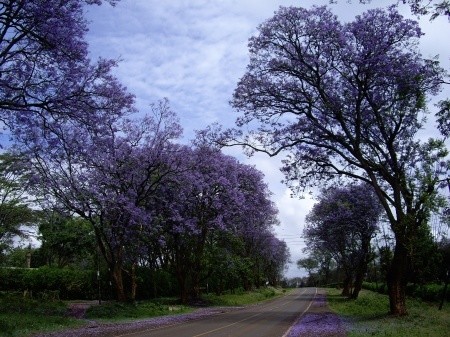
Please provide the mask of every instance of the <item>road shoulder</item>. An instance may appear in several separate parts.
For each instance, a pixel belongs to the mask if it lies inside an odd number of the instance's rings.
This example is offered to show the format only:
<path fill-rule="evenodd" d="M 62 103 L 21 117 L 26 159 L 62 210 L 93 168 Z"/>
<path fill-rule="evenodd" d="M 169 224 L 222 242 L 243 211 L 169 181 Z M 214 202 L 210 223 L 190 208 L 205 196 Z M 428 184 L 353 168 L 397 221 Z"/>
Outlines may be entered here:
<path fill-rule="evenodd" d="M 308 310 L 302 314 L 296 322 L 283 337 L 296 337 L 300 336 L 305 337 L 345 337 L 346 335 L 344 324 L 338 315 L 329 308 L 326 297 L 326 290 L 319 288 L 313 302 Z"/>

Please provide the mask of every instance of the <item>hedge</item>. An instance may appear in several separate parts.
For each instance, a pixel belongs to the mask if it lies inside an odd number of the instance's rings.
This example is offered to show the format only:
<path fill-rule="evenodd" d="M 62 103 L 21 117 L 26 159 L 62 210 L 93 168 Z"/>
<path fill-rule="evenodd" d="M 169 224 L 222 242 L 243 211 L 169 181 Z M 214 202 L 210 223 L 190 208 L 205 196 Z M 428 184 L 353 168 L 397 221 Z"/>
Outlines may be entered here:
<path fill-rule="evenodd" d="M 444 284 L 430 284 L 424 285 L 408 284 L 406 290 L 406 294 L 411 297 L 418 298 L 422 300 L 427 301 L 437 302 L 441 300 L 444 289 Z M 381 283 L 377 284 L 373 282 L 363 282 L 363 288 L 369 290 L 377 292 L 384 294 L 388 294 L 387 284 Z M 450 289 L 448 289 L 446 296 L 446 301 L 450 301 Z"/>
<path fill-rule="evenodd" d="M 10 292 L 13 291 L 26 291 L 36 297 L 42 296 L 63 299 L 95 299 L 98 295 L 98 287 L 96 271 L 88 270 L 61 269 L 45 267 L 39 268 L 0 268 L 0 291 Z"/>

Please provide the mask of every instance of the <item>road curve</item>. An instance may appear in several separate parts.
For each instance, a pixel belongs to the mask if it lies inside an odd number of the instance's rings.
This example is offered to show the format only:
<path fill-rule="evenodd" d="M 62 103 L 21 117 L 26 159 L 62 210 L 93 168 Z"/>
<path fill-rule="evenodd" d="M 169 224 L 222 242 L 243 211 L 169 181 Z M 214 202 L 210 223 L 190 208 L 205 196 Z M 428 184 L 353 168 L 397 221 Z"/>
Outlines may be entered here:
<path fill-rule="evenodd" d="M 258 305 L 197 320 L 159 328 L 119 335 L 122 337 L 226 337 L 282 337 L 299 316 L 303 315 L 309 308 L 317 293 L 317 288 L 303 288 L 297 289 L 282 297 Z"/>

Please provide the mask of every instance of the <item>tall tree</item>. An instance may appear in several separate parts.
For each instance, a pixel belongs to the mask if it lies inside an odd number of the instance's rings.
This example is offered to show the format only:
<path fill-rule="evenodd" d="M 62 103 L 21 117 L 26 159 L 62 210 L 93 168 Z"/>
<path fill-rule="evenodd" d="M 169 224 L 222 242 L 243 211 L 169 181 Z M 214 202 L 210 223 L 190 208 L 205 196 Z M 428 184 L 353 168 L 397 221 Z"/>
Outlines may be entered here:
<path fill-rule="evenodd" d="M 89 222 L 79 217 L 73 217 L 62 214 L 56 211 L 45 211 L 39 224 L 39 236 L 41 243 L 39 250 L 39 254 L 42 258 L 42 262 L 50 266 L 56 266 L 60 268 L 68 266 L 75 266 L 81 268 L 92 268 L 95 264 L 95 260 L 97 253 L 95 238 L 92 228 Z"/>
<path fill-rule="evenodd" d="M 319 202 L 315 204 L 306 219 L 306 226 L 304 230 L 307 246 L 312 251 L 325 251 L 332 255 L 339 265 L 344 271 L 346 276 L 344 282 L 343 295 L 356 299 L 361 289 L 364 276 L 367 271 L 367 267 L 371 259 L 371 240 L 375 234 L 382 209 L 377 197 L 370 187 L 365 184 L 335 188 L 325 189 L 319 198 Z M 349 290 L 353 284 L 353 291 Z"/>
<path fill-rule="evenodd" d="M 8 153 L 0 154 L 0 254 L 12 244 L 12 241 L 15 236 L 25 236 L 22 226 L 33 226 L 37 221 L 37 214 L 29 207 L 29 203 L 26 196 L 27 184 L 28 166 L 24 158 L 18 157 Z"/>
<path fill-rule="evenodd" d="M 118 301 L 134 300 L 136 293 L 136 267 L 142 244 L 142 237 L 154 233 L 152 218 L 153 214 L 151 199 L 166 177 L 176 171 L 176 164 L 173 160 L 173 153 L 179 148 L 170 142 L 181 135 L 181 128 L 175 115 L 169 108 L 167 101 L 163 101 L 152 107 L 153 113 L 139 120 L 112 121 L 111 125 L 104 121 L 105 131 L 109 129 L 109 134 L 105 132 L 99 134 L 89 129 L 71 128 L 69 124 L 64 130 L 64 139 L 55 138 L 52 149 L 45 152 L 34 152 L 33 163 L 36 171 L 34 185 L 37 194 L 43 195 L 45 200 L 53 201 L 68 211 L 76 214 L 90 223 L 94 231 L 97 243 L 111 271 Z M 124 275 L 129 275 L 131 279 L 131 289 L 125 289 Z"/>
<path fill-rule="evenodd" d="M 249 41 L 250 59 L 247 71 L 238 84 L 231 104 L 243 114 L 237 121 L 238 126 L 251 130 L 243 136 L 243 131 L 226 131 L 221 141 L 227 144 L 242 144 L 248 149 L 265 152 L 273 156 L 283 151 L 289 152 L 283 167 L 287 183 L 297 191 L 335 179 L 351 178 L 366 182 L 373 187 L 384 209 L 396 238 L 396 246 L 388 278 L 391 314 L 406 315 L 405 293 L 408 258 L 411 238 L 418 235 L 418 229 L 427 218 L 436 193 L 438 178 L 434 168 L 447 154 L 443 142 L 436 139 L 422 144 L 416 136 L 422 125 L 427 95 L 437 93 L 442 82 L 443 71 L 435 60 L 424 60 L 415 47 L 422 33 L 417 23 L 403 18 L 394 8 L 370 10 L 351 22 L 343 24 L 325 7 L 314 7 L 310 10 L 292 7 L 281 8 L 273 17 L 259 26 L 258 33 Z"/>
<path fill-rule="evenodd" d="M 208 268 L 207 253 L 218 245 L 222 236 L 232 235 L 239 236 L 244 225 L 242 219 L 247 217 L 248 221 L 258 221 L 263 222 L 267 213 L 273 212 L 273 208 L 266 208 L 264 212 L 261 206 L 269 205 L 267 187 L 262 181 L 262 174 L 251 167 L 241 164 L 234 158 L 223 154 L 219 151 L 206 147 L 186 148 L 183 154 L 183 164 L 184 170 L 169 183 L 164 185 L 160 191 L 161 197 L 157 200 L 160 217 L 164 227 L 163 234 L 167 255 L 180 286 L 180 294 L 184 303 L 189 297 L 198 298 L 201 281 L 205 281 L 211 268 Z M 250 234 L 257 236 L 261 231 Z"/>

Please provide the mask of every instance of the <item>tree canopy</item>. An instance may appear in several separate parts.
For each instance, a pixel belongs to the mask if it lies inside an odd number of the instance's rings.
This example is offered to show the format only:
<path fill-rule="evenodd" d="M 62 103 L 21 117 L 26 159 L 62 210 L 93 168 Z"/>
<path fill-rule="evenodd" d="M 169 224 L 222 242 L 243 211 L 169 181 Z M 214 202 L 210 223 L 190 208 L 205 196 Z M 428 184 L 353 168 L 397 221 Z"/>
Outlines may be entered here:
<path fill-rule="evenodd" d="M 365 184 L 324 189 L 317 202 L 307 216 L 304 234 L 308 251 L 312 253 L 319 251 L 330 254 L 345 273 L 343 295 L 357 299 L 369 263 L 371 259 L 371 241 L 377 230 L 382 210 L 380 203 L 373 190 Z M 353 291 L 349 290 L 353 286 Z"/>
<path fill-rule="evenodd" d="M 282 152 L 287 153 L 282 169 L 289 185 L 296 191 L 344 178 L 366 182 L 373 187 L 390 222 L 397 243 L 389 279 L 392 314 L 406 314 L 404 291 L 408 249 L 406 244 L 429 215 L 439 182 L 439 173 L 446 170 L 449 165 L 443 160 L 447 154 L 443 140 L 419 141 L 416 136 L 424 123 L 427 96 L 439 93 L 445 72 L 435 60 L 424 59 L 417 50 L 417 42 L 422 34 L 417 22 L 403 18 L 394 8 L 370 10 L 356 17 L 354 21 L 343 24 L 325 7 L 314 7 L 310 10 L 293 7 L 281 7 L 274 16 L 258 26 L 258 33 L 249 40 L 250 61 L 245 74 L 238 83 L 231 103 L 241 114 L 237 121 L 238 130 L 228 130 L 221 134 L 220 142 L 230 145 L 242 144 L 251 151 L 263 151 L 273 156 Z"/>
<path fill-rule="evenodd" d="M 418 15 L 427 15 L 431 14 L 430 20 L 433 20 L 440 16 L 446 16 L 450 19 L 450 2 L 447 0 L 440 1 L 426 0 L 399 0 L 395 1 L 392 1 L 398 4 L 402 3 L 409 5 L 412 13 Z M 359 0 L 360 3 L 364 4 L 371 3 L 373 0 Z M 334 4 L 338 2 L 337 0 L 330 0 L 330 4 Z"/>

